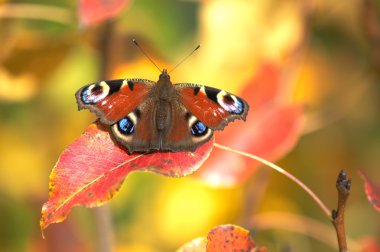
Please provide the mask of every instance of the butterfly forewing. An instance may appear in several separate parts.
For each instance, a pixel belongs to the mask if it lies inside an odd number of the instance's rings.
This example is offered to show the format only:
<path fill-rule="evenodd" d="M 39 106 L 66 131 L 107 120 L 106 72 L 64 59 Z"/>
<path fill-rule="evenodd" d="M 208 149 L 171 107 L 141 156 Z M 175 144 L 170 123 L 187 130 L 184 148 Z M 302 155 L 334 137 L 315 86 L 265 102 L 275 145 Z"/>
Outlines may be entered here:
<path fill-rule="evenodd" d="M 241 119 L 245 120 L 249 109 L 248 104 L 243 99 L 239 97 L 219 89 L 195 84 L 182 83 L 174 85 L 178 91 L 181 101 L 188 110 L 207 126 L 214 130 L 221 130 L 230 122 L 236 119 Z"/>
<path fill-rule="evenodd" d="M 132 111 L 145 100 L 150 89 L 155 83 L 151 81 L 142 79 L 119 79 L 117 80 L 111 80 L 94 83 L 85 86 L 77 91 L 76 96 L 78 105 L 78 109 L 88 109 L 97 115 L 103 123 L 110 125 L 120 120 Z"/>

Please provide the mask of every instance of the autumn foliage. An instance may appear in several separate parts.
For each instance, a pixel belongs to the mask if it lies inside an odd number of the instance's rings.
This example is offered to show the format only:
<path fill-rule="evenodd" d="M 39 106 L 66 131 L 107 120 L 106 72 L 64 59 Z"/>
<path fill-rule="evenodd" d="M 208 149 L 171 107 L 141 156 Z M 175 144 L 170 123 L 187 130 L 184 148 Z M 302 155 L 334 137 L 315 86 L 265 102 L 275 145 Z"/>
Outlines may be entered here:
<path fill-rule="evenodd" d="M 169 152 L 158 152 L 150 154 L 130 154 L 111 139 L 110 129 L 98 123 L 95 123 L 90 125 L 84 134 L 75 141 L 64 151 L 53 170 L 50 176 L 49 189 L 49 201 L 43 205 L 42 212 L 42 217 L 40 223 L 41 229 L 45 229 L 49 224 L 63 221 L 69 213 L 72 207 L 76 205 L 82 205 L 88 207 L 100 206 L 113 197 L 119 190 L 124 180 L 129 173 L 137 170 L 144 171 L 148 171 L 172 177 L 180 177 L 188 175 L 196 171 L 199 167 L 208 157 L 212 149 L 213 143 L 213 139 L 203 145 L 194 152 L 179 152 L 175 153 Z"/>

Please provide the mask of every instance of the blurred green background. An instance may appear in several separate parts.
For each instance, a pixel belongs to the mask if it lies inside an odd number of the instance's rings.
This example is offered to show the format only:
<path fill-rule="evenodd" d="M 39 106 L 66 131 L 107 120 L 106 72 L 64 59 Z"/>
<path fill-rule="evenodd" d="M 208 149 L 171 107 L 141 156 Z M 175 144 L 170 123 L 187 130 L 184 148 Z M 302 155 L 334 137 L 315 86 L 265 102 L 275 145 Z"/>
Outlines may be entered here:
<path fill-rule="evenodd" d="M 304 129 L 295 148 L 277 163 L 303 181 L 331 208 L 336 207 L 335 179 L 340 169 L 346 169 L 353 182 L 346 215 L 346 232 L 355 245 L 363 249 L 367 241 L 380 241 L 380 214 L 373 209 L 367 200 L 357 170 L 364 169 L 375 182 L 380 183 L 380 74 L 380 2 L 356 0 L 348 1 L 331 1 L 325 0 L 305 1 L 181 0 L 143 0 L 127 1 L 121 12 L 114 16 L 111 23 L 103 22 L 80 25 L 81 14 L 76 1 L 12 1 L 0 0 L 0 251 L 96 251 L 100 246 L 96 226 L 96 210 L 76 207 L 65 222 L 50 226 L 46 231 L 47 239 L 43 240 L 39 228 L 41 205 L 48 200 L 48 186 L 49 174 L 60 154 L 96 118 L 88 112 L 78 112 L 74 94 L 83 85 L 106 78 L 135 78 L 158 79 L 158 70 L 129 42 L 135 37 L 161 67 L 169 68 L 177 63 L 199 43 L 203 46 L 197 53 L 172 74 L 173 81 L 200 83 L 238 93 L 246 82 L 253 77 L 262 64 L 270 62 L 283 70 L 285 79 L 282 92 L 278 96 L 280 101 L 305 104 Z M 336 251 L 335 238 L 318 240 L 311 236 L 314 230 L 319 238 L 324 236 L 318 226 L 302 221 L 302 217 L 308 217 L 332 231 L 333 227 L 307 194 L 286 178 L 263 167 L 243 183 L 228 188 L 214 187 L 194 176 L 177 179 L 146 173 L 134 173 L 127 178 L 120 194 L 107 205 L 111 215 L 115 251 L 174 251 L 187 242 L 206 233 L 216 225 L 231 223 L 250 229 L 257 243 L 268 247 L 269 251 Z M 113 43 L 105 56 L 102 52 L 101 44 L 104 37 Z M 285 213 L 294 214 L 295 222 L 290 224 L 280 220 L 289 220 Z M 293 232 L 292 227 L 301 225 L 301 232 Z"/>

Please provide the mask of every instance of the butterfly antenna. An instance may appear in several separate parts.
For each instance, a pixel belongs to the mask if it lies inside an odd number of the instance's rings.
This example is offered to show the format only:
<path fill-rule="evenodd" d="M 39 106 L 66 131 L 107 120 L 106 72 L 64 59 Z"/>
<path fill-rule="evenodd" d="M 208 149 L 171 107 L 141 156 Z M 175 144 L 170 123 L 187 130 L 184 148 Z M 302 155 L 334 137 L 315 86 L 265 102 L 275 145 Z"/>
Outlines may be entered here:
<path fill-rule="evenodd" d="M 136 40 L 136 39 L 131 40 L 133 41 L 133 42 L 140 50 L 150 61 L 161 73 L 162 71 L 152 59 L 142 48 L 138 43 Z"/>
<path fill-rule="evenodd" d="M 198 45 L 192 52 L 183 59 L 176 65 L 175 65 L 173 69 L 168 72 L 171 73 L 173 71 L 186 60 L 196 51 L 200 48 L 200 45 Z"/>

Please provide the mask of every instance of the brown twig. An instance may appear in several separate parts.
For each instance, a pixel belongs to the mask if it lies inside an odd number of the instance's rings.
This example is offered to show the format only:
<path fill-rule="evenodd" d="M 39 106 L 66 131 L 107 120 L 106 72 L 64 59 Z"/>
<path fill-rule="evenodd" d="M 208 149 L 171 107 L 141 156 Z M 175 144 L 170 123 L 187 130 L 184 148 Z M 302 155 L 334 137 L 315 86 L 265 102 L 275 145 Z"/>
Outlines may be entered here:
<path fill-rule="evenodd" d="M 344 216 L 346 204 L 350 192 L 351 184 L 351 180 L 347 178 L 345 171 L 341 170 L 339 174 L 337 179 L 336 186 L 338 193 L 338 205 L 336 211 L 334 208 L 332 211 L 332 222 L 335 228 L 337 234 L 339 249 L 340 252 L 346 252 L 348 251 L 345 232 L 344 223 Z"/>

